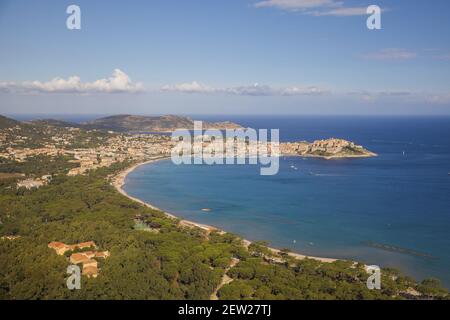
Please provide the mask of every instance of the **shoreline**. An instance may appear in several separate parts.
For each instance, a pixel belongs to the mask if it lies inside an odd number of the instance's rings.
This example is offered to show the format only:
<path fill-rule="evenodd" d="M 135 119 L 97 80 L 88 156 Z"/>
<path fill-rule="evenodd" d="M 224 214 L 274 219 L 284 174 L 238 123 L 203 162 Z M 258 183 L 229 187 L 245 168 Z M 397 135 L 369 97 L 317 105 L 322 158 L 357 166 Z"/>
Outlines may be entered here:
<path fill-rule="evenodd" d="M 171 159 L 168 157 L 160 157 L 132 165 L 113 177 L 111 183 L 118 192 L 124 196 L 138 203 L 154 210 L 157 210 L 163 213 L 170 218 L 179 220 L 180 225 L 187 227 L 194 227 L 199 228 L 208 232 L 214 232 L 214 231 L 226 233 L 226 231 L 216 227 L 188 220 L 181 219 L 175 215 L 165 211 L 149 203 L 129 195 L 123 188 L 127 175 L 134 171 L 136 169 L 141 166 L 159 161 Z M 322 257 L 309 256 L 293 252 L 289 252 L 288 255 L 297 259 L 301 260 L 306 258 L 316 260 L 325 263 L 330 263 L 343 259 L 338 259 Z M 243 246 L 248 247 L 252 242 L 252 241 L 242 238 Z M 271 247 L 267 248 L 274 253 L 279 254 L 281 250 Z"/>

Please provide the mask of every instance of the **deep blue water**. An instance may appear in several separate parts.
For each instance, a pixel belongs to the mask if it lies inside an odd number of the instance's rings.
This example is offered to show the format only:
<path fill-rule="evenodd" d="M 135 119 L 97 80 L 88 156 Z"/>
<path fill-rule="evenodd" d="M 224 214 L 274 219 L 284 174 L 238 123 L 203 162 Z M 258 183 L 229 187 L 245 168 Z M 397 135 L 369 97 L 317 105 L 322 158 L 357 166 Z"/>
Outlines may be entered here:
<path fill-rule="evenodd" d="M 175 165 L 169 160 L 142 166 L 128 176 L 125 188 L 128 193 L 184 218 L 216 226 L 252 240 L 267 240 L 275 247 L 288 247 L 297 252 L 320 256 L 353 259 L 382 266 L 395 267 L 416 278 L 437 277 L 450 288 L 450 235 L 450 117 L 423 118 L 311 117 L 235 117 L 231 119 L 252 128 L 279 128 L 281 141 L 308 140 L 332 137 L 350 139 L 379 154 L 378 158 L 341 160 L 327 160 L 308 158 L 281 158 L 279 175 L 271 176 L 259 176 L 259 166 L 249 165 L 239 166 Z M 368 241 L 394 246 L 427 254 L 434 258 L 377 249 L 367 245 Z M 210 208 L 212 212 L 204 213 L 201 208 Z M 293 171 L 292 164 L 300 170 Z M 223 116 L 212 119 L 222 120 Z"/>

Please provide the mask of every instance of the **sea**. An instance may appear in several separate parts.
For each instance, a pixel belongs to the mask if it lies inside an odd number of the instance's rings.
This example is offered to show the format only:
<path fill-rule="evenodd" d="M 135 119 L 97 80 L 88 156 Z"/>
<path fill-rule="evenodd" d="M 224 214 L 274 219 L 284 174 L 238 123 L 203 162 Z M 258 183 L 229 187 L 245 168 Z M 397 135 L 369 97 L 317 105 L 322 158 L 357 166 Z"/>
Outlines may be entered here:
<path fill-rule="evenodd" d="M 450 117 L 411 116 L 197 116 L 192 118 L 208 121 L 220 121 L 229 120 L 254 129 L 279 129 L 281 142 L 333 138 L 352 140 L 379 155 L 373 158 L 325 160 L 317 158 L 281 157 L 278 175 L 261 176 L 259 165 L 174 165 L 170 159 L 141 166 L 127 176 L 124 188 L 127 193 L 185 219 L 214 226 L 253 241 L 262 240 L 277 248 L 288 248 L 292 251 L 308 255 L 353 260 L 372 265 L 394 268 L 419 280 L 432 277 L 440 279 L 445 287 L 450 287 Z"/>
<path fill-rule="evenodd" d="M 353 260 L 372 265 L 394 268 L 419 280 L 432 277 L 440 279 L 445 287 L 450 288 L 450 117 L 327 117 L 297 116 L 281 117 L 230 116 L 224 117 L 196 117 L 208 121 L 232 120 L 246 127 L 258 129 L 280 129 L 280 141 L 316 140 L 334 137 L 353 141 L 378 154 L 376 158 L 328 160 L 313 158 L 281 157 L 278 175 L 261 177 L 259 165 L 174 165 L 171 160 L 157 162 L 139 167 L 128 176 L 124 188 L 129 194 L 185 219 L 211 225 L 253 241 L 262 240 L 277 248 L 288 248 L 292 251 L 308 255 Z"/>

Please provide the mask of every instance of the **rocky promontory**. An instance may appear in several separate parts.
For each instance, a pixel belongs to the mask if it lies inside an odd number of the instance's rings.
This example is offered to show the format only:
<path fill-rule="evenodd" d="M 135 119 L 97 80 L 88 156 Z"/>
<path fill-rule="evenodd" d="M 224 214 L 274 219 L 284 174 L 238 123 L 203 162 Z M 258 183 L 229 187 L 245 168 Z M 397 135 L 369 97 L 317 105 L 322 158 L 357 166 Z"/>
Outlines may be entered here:
<path fill-rule="evenodd" d="M 317 140 L 311 143 L 306 141 L 282 143 L 280 145 L 280 154 L 288 156 L 294 156 L 317 157 L 328 159 L 341 158 L 350 158 L 373 157 L 378 155 L 348 140 L 332 138 L 331 139 L 321 140 Z"/>

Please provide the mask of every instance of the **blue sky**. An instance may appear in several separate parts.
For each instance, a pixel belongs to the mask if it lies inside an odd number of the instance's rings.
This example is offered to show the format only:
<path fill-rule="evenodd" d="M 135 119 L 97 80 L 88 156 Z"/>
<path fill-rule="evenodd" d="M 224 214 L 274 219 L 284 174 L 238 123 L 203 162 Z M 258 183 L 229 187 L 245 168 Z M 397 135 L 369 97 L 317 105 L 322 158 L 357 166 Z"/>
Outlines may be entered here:
<path fill-rule="evenodd" d="M 0 0 L 0 113 L 123 113 L 160 114 L 165 113 L 208 114 L 450 114 L 450 2 L 443 0 L 354 1 L 350 0 L 158 0 L 147 1 L 55 0 Z M 382 30 L 367 30 L 364 10 L 370 3 L 382 7 Z M 67 30 L 66 25 L 66 7 L 76 3 L 81 9 L 81 30 Z"/>

